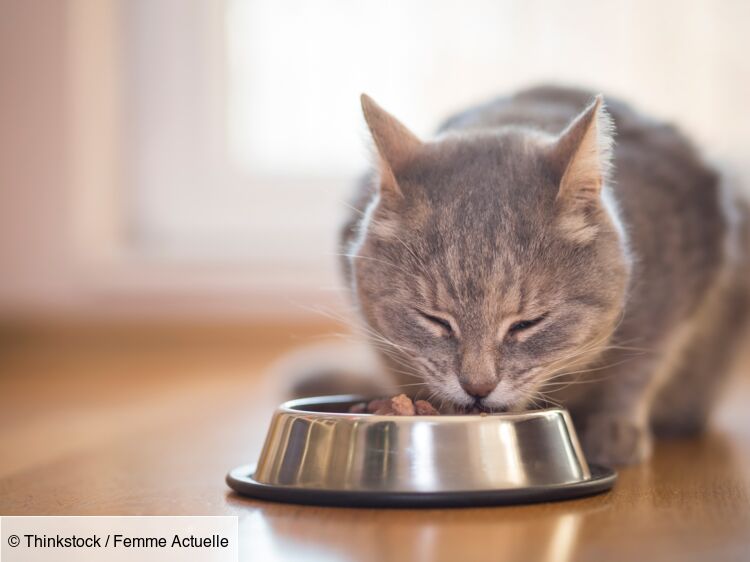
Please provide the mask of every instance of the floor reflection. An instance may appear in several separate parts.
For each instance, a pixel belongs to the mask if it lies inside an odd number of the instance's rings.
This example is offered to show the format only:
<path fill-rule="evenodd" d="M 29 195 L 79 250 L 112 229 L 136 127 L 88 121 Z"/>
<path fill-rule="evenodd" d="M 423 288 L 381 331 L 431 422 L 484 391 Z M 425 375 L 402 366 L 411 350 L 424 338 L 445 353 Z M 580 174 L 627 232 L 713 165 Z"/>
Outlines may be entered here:
<path fill-rule="evenodd" d="M 248 515 L 239 516 L 239 536 L 241 560 L 256 560 L 264 562 L 289 561 L 310 562 L 337 562 L 352 559 L 337 553 L 335 549 L 328 545 L 299 539 L 292 534 L 281 531 L 273 525 L 274 518 L 266 516 L 263 509 L 252 510 Z"/>
<path fill-rule="evenodd" d="M 530 560 L 545 562 L 566 562 L 573 560 L 583 520 L 608 508 L 602 497 L 552 504 L 491 508 L 428 510 L 376 510 L 288 506 L 248 500 L 232 495 L 228 501 L 238 507 L 242 505 L 240 530 L 242 545 L 263 560 L 353 560 L 360 561 L 407 560 L 416 562 L 496 559 L 501 553 L 503 561 Z"/>

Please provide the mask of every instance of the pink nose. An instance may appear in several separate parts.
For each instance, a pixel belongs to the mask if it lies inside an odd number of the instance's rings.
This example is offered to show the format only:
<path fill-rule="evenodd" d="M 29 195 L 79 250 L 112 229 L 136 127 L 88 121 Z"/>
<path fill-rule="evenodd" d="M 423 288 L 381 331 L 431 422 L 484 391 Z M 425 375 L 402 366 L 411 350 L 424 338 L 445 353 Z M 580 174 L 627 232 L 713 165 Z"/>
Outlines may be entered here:
<path fill-rule="evenodd" d="M 479 383 L 473 382 L 462 382 L 460 383 L 463 389 L 471 396 L 477 398 L 483 398 L 489 395 L 494 390 L 498 383 L 494 382 L 483 382 Z"/>

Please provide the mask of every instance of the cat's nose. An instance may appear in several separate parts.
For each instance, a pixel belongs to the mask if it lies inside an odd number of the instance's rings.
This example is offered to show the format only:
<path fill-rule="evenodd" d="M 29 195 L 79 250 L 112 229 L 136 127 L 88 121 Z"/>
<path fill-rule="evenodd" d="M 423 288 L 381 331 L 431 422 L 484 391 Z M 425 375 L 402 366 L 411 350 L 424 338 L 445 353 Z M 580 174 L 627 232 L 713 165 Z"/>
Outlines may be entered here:
<path fill-rule="evenodd" d="M 483 398 L 489 395 L 494 390 L 497 385 L 497 383 L 493 381 L 487 382 L 462 382 L 460 384 L 465 391 L 471 396 L 477 398 Z"/>

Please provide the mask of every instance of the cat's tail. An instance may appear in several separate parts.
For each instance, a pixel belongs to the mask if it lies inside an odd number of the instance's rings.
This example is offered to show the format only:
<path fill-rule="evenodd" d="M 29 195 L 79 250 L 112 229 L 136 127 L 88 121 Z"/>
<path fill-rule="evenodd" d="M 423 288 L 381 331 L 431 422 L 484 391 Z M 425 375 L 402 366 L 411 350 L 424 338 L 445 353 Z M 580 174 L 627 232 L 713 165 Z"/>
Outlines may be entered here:
<path fill-rule="evenodd" d="M 354 394 L 366 397 L 387 396 L 392 385 L 384 373 L 371 349 L 363 344 L 328 341 L 299 348 L 287 354 L 278 360 L 271 370 L 274 381 L 280 386 L 282 398 L 287 399 L 340 394 Z"/>

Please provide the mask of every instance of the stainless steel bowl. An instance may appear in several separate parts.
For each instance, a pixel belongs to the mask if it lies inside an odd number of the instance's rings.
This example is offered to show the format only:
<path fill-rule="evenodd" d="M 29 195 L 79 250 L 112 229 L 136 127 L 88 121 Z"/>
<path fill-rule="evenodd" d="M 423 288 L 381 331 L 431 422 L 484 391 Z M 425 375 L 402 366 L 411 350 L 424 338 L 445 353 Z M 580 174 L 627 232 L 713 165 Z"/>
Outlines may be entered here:
<path fill-rule="evenodd" d="M 613 470 L 586 464 L 570 416 L 563 409 L 550 409 L 514 414 L 397 417 L 345 413 L 350 405 L 363 400 L 352 395 L 295 400 L 282 404 L 274 415 L 257 466 L 241 466 L 228 474 L 227 483 L 237 492 L 259 498 L 304 503 L 343 505 L 467 505 L 513 503 L 569 498 L 604 491 L 613 485 L 616 476 Z"/>

